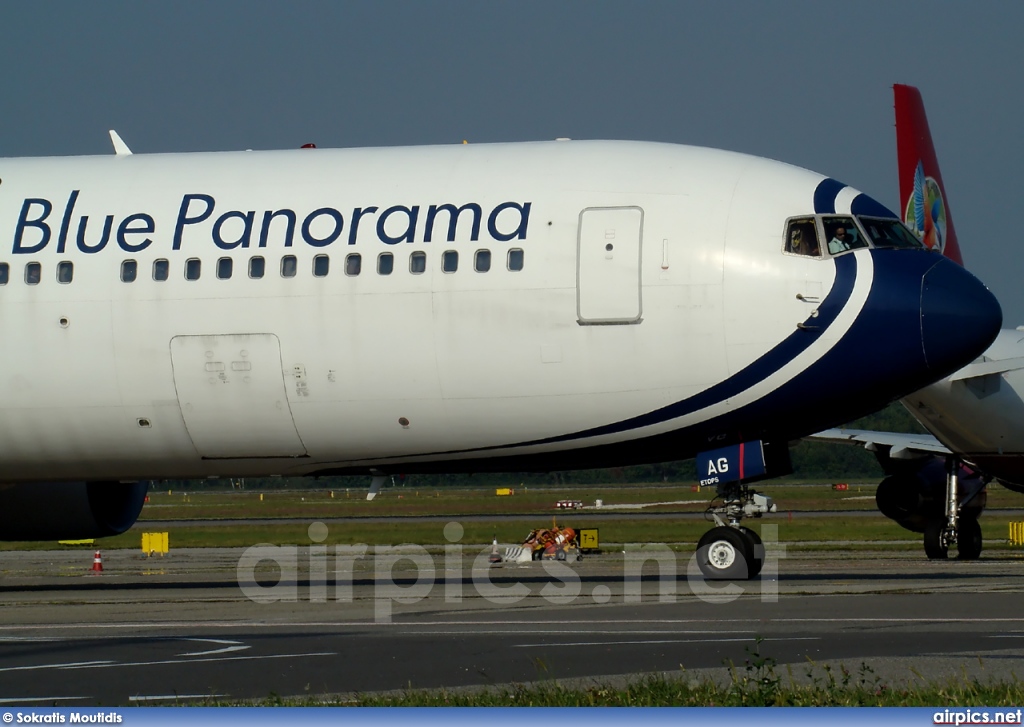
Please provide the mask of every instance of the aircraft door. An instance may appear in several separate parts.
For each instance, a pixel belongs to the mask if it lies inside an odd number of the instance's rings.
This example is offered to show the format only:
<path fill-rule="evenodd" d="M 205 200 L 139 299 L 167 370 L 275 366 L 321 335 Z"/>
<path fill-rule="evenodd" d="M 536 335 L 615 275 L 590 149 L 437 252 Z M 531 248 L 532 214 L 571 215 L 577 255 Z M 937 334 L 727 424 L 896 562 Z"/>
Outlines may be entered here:
<path fill-rule="evenodd" d="M 285 388 L 279 339 L 273 334 L 175 336 L 170 343 L 172 368 L 178 401 L 188 433 L 201 456 L 208 459 L 237 458 L 296 457 L 305 455 L 306 451 L 295 426 Z"/>
<path fill-rule="evenodd" d="M 628 324 L 640 322 L 642 312 L 641 289 L 641 251 L 643 212 L 641 207 L 617 207 L 613 208 L 587 208 L 580 213 L 578 236 L 577 267 L 577 307 L 578 321 L 581 325 L 602 324 Z"/>

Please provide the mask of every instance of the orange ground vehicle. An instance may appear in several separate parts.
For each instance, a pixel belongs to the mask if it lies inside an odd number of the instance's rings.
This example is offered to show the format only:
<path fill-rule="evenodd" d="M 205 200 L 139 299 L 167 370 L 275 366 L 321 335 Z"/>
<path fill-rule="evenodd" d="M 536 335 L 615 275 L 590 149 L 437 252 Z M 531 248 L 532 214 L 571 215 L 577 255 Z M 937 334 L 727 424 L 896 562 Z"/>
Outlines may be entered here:
<path fill-rule="evenodd" d="M 530 560 L 582 560 L 577 538 L 577 533 L 573 528 L 565 527 L 557 527 L 554 523 L 551 529 L 536 529 L 530 532 L 520 548 L 510 548 L 506 554 L 506 560 L 517 562 L 526 562 Z"/>

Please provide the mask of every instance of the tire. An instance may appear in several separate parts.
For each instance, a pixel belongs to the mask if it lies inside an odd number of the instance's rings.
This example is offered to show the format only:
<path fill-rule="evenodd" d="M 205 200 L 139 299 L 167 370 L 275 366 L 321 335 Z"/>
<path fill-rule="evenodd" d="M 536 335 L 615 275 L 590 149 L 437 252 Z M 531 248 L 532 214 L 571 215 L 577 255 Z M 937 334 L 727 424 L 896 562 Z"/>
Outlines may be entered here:
<path fill-rule="evenodd" d="M 972 518 L 965 518 L 960 521 L 958 529 L 958 537 L 957 541 L 958 555 L 958 560 L 975 560 L 979 559 L 983 547 L 981 527 L 977 520 Z"/>
<path fill-rule="evenodd" d="M 750 552 L 752 555 L 750 578 L 754 578 L 761 572 L 766 558 L 765 549 L 762 541 L 758 534 L 753 530 L 742 525 L 738 530 L 750 539 L 751 543 Z"/>
<path fill-rule="evenodd" d="M 928 558 L 932 560 L 945 560 L 948 556 L 948 547 L 943 541 L 943 532 L 946 526 L 946 521 L 943 519 L 935 519 L 930 521 L 926 524 L 923 537 L 925 553 Z"/>
<path fill-rule="evenodd" d="M 752 540 L 738 529 L 726 526 L 720 526 L 708 531 L 699 541 L 697 549 L 697 562 L 702 573 L 708 580 L 746 580 L 752 577 L 753 565 Z"/>

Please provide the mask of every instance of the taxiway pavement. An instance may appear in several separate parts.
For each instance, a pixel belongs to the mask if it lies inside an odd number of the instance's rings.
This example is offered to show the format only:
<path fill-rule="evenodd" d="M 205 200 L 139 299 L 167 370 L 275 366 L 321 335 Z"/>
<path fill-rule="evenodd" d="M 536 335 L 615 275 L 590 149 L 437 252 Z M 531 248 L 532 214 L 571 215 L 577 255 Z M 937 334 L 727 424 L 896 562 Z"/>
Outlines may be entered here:
<path fill-rule="evenodd" d="M 0 553 L 0 705 L 114 705 L 189 702 L 210 698 L 236 700 L 281 695 L 309 695 L 483 685 L 562 679 L 606 682 L 648 672 L 683 673 L 685 678 L 722 677 L 727 662 L 742 668 L 760 637 L 760 652 L 779 661 L 779 673 L 803 674 L 826 663 L 858 673 L 864 663 L 886 682 L 952 678 L 1007 679 L 1024 674 L 1024 555 L 985 555 L 977 562 L 928 562 L 919 552 L 803 552 L 770 561 L 761 579 L 739 584 L 704 583 L 685 555 L 655 550 L 639 554 L 609 553 L 571 564 L 535 563 L 489 567 L 484 549 L 466 547 L 459 552 L 383 551 L 361 557 L 349 550 L 297 548 L 293 567 L 288 550 L 255 563 L 243 549 L 179 549 L 164 558 L 143 558 L 133 551 L 106 551 L 103 573 L 91 574 L 91 551 Z"/>

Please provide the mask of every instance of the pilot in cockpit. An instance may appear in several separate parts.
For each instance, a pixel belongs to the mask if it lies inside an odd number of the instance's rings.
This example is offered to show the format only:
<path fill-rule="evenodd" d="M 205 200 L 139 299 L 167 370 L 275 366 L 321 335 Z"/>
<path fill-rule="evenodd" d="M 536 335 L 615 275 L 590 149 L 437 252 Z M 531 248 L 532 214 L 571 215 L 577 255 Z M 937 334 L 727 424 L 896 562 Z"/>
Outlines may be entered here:
<path fill-rule="evenodd" d="M 818 245 L 817 238 L 813 226 L 804 224 L 796 224 L 791 227 L 790 234 L 785 251 L 800 255 L 816 257 L 820 256 L 820 251 Z"/>
<path fill-rule="evenodd" d="M 841 226 L 835 228 L 832 238 L 828 241 L 828 249 L 831 254 L 837 254 L 851 249 L 851 240 L 846 231 L 845 227 Z"/>

